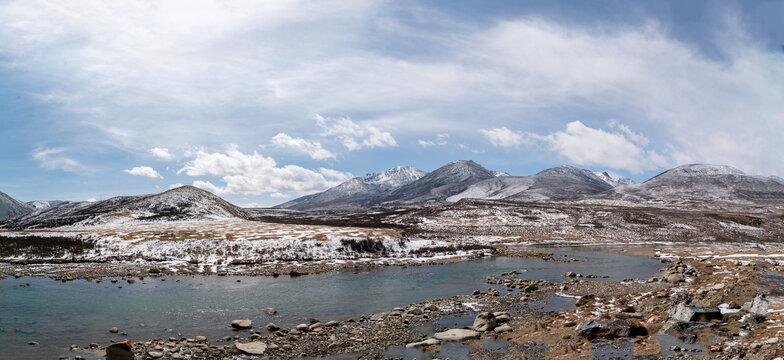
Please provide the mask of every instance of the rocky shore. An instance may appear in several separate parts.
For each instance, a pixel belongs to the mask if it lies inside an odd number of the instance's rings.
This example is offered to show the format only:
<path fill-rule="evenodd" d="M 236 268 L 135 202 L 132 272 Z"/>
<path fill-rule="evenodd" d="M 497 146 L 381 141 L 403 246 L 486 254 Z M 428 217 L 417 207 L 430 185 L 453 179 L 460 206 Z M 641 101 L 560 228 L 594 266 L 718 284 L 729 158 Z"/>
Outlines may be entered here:
<path fill-rule="evenodd" d="M 667 265 L 663 271 L 648 279 L 629 279 L 622 281 L 589 281 L 594 275 L 566 272 L 560 282 L 520 279 L 514 271 L 487 278 L 489 288 L 444 299 L 434 299 L 352 319 L 314 319 L 291 328 L 282 328 L 272 323 L 234 322 L 235 336 L 218 339 L 176 337 L 152 339 L 89 349 L 73 348 L 75 359 L 82 351 L 111 353 L 110 359 L 184 359 L 300 358 L 344 355 L 361 359 L 404 358 L 416 353 L 437 355 L 447 344 L 462 343 L 471 359 L 590 359 L 603 354 L 643 358 L 773 359 L 784 355 L 784 339 L 779 333 L 784 325 L 784 302 L 779 298 L 781 290 L 763 277 L 779 267 L 763 261 L 751 262 L 739 261 L 733 251 L 710 248 L 636 249 L 662 259 Z"/>

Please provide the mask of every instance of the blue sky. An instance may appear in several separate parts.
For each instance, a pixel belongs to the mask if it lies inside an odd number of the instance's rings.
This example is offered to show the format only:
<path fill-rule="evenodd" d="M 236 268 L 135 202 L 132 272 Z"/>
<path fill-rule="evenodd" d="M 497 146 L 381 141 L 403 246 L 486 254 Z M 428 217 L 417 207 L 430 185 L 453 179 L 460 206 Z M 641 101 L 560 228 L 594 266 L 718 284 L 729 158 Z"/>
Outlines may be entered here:
<path fill-rule="evenodd" d="M 84 200 L 162 191 L 179 184 L 196 184 L 240 205 L 270 205 L 330 187 L 350 177 L 406 164 L 429 171 L 456 159 L 472 159 L 491 169 L 524 176 L 565 163 L 594 170 L 609 170 L 640 181 L 676 165 L 695 162 L 729 164 L 752 174 L 784 176 L 784 30 L 782 1 L 662 1 L 640 2 L 612 1 L 398 1 L 166 1 L 160 2 L 0 1 L 0 190 L 24 201 L 40 199 Z"/>

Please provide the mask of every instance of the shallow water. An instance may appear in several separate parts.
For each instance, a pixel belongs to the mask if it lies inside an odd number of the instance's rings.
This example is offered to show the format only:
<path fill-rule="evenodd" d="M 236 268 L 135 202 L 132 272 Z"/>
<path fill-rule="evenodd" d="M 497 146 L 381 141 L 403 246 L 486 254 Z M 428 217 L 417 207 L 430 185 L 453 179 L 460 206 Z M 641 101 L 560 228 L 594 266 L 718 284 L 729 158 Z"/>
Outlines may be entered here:
<path fill-rule="evenodd" d="M 566 271 L 609 277 L 601 280 L 619 280 L 627 278 L 646 278 L 663 267 L 658 260 L 605 253 L 597 251 L 565 250 L 557 253 L 582 260 L 574 263 L 548 262 L 535 258 L 494 257 L 441 265 L 414 266 L 406 268 L 382 267 L 363 273 L 337 272 L 304 276 L 296 278 L 192 276 L 166 277 L 166 281 L 150 278 L 130 284 L 123 281 L 113 284 L 107 280 L 102 283 L 75 281 L 64 283 L 45 278 L 7 278 L 0 281 L 0 348 L 18 358 L 55 358 L 60 355 L 69 355 L 68 347 L 73 343 L 85 348 L 91 341 L 104 345 L 127 337 L 107 332 L 112 326 L 128 332 L 127 338 L 133 341 L 159 337 L 204 335 L 211 339 L 237 334 L 228 326 L 232 319 L 252 318 L 255 328 L 263 328 L 269 321 L 284 327 L 291 327 L 312 317 L 325 321 L 336 320 L 389 310 L 393 307 L 434 298 L 444 298 L 486 288 L 485 277 L 513 270 L 524 271 L 517 277 L 563 281 Z M 262 310 L 271 306 L 278 310 L 278 315 L 268 315 Z M 30 340 L 39 342 L 41 346 L 26 345 Z M 18 286 L 28 283 L 29 287 Z"/>

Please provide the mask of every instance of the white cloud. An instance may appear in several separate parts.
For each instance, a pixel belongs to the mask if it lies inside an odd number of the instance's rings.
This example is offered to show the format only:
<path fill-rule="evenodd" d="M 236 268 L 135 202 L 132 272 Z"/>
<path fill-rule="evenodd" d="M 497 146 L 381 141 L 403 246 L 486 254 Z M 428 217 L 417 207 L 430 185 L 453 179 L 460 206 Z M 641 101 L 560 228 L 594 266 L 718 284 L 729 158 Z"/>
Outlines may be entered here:
<path fill-rule="evenodd" d="M 98 200 L 95 198 L 89 198 L 85 201 L 90 202 L 95 202 Z"/>
<path fill-rule="evenodd" d="M 172 160 L 174 157 L 174 155 L 170 153 L 168 149 L 164 148 L 154 147 L 149 150 L 150 153 L 157 158 L 166 161 Z"/>
<path fill-rule="evenodd" d="M 263 193 L 282 192 L 292 192 L 303 193 L 321 191 L 338 184 L 334 181 L 328 181 L 323 174 L 295 165 L 278 166 L 273 158 L 261 155 L 256 152 L 249 154 L 238 151 L 236 146 L 232 146 L 224 152 L 210 152 L 199 150 L 191 154 L 193 159 L 187 162 L 183 168 L 179 170 L 178 174 L 184 173 L 192 177 L 208 175 L 220 176 L 226 186 L 218 186 L 206 181 L 196 180 L 193 185 L 219 194 L 226 193 L 259 195 Z"/>
<path fill-rule="evenodd" d="M 293 150 L 299 153 L 305 154 L 316 160 L 321 160 L 331 158 L 335 158 L 336 155 L 322 148 L 322 145 L 318 142 L 311 142 L 301 138 L 293 138 L 284 133 L 279 133 L 272 138 L 272 143 L 276 146 Z"/>
<path fill-rule="evenodd" d="M 618 123 L 614 126 L 622 132 L 610 132 L 600 129 L 591 128 L 578 121 L 574 121 L 567 124 L 566 129 L 546 135 L 526 134 L 526 136 L 542 142 L 551 150 L 566 158 L 573 163 L 586 166 L 599 166 L 639 173 L 648 170 L 658 169 L 669 165 L 668 161 L 654 150 L 647 150 L 642 146 L 637 144 L 645 138 L 641 135 L 634 133 L 626 127 Z"/>
<path fill-rule="evenodd" d="M 215 185 L 208 181 L 196 180 L 191 184 L 195 187 L 205 190 L 218 195 L 225 193 L 228 191 L 225 187 L 219 187 Z"/>
<path fill-rule="evenodd" d="M 271 198 L 282 199 L 289 198 L 292 196 L 282 193 L 277 192 L 275 193 L 271 193 L 270 196 Z"/>
<path fill-rule="evenodd" d="M 438 134 L 437 134 L 435 139 L 431 140 L 426 140 L 418 139 L 418 143 L 422 146 L 424 147 L 437 146 L 442 146 L 447 145 L 447 139 L 450 135 L 446 133 L 440 133 Z"/>
<path fill-rule="evenodd" d="M 152 168 L 148 166 L 141 166 L 139 167 L 135 167 L 129 170 L 130 169 L 123 170 L 123 172 L 136 176 L 141 176 L 151 178 L 157 178 L 164 179 L 157 171 Z"/>
<path fill-rule="evenodd" d="M 39 147 L 34 151 L 32 155 L 34 159 L 40 162 L 40 166 L 48 170 L 61 170 L 69 172 L 73 172 L 79 174 L 84 174 L 90 171 L 90 169 L 76 160 L 62 154 L 68 150 L 65 148 L 43 148 Z"/>
<path fill-rule="evenodd" d="M 490 142 L 495 147 L 515 147 L 527 143 L 527 139 L 518 131 L 514 131 L 504 127 L 498 127 L 500 128 L 484 129 L 480 129 L 480 131 Z"/>
<path fill-rule="evenodd" d="M 325 168 L 321 168 L 320 167 L 319 172 L 320 173 L 326 177 L 329 178 L 342 181 L 347 180 L 354 177 L 350 172 L 343 172 L 332 169 Z"/>
<path fill-rule="evenodd" d="M 353 151 L 365 148 L 386 147 L 396 147 L 397 143 L 390 133 L 381 130 L 377 127 L 365 124 L 357 124 L 348 117 L 332 118 L 326 118 L 320 115 L 316 115 L 316 121 L 318 126 L 322 128 L 322 136 L 336 136 L 348 150 Z"/>
<path fill-rule="evenodd" d="M 184 186 L 184 184 L 182 183 L 174 183 L 169 186 L 169 190 L 177 188 Z"/>
<path fill-rule="evenodd" d="M 387 12 L 390 3 L 329 1 L 256 1 L 89 2 L 70 0 L 52 2 L 31 0 L 5 2 L 0 5 L 0 67 L 20 74 L 22 82 L 36 83 L 37 100 L 57 108 L 64 115 L 43 125 L 42 136 L 59 136 L 64 126 L 73 130 L 72 142 L 118 144 L 139 150 L 163 143 L 173 147 L 194 144 L 214 145 L 216 137 L 249 146 L 280 131 L 272 125 L 291 120 L 290 126 L 307 129 L 312 114 L 352 114 L 368 119 L 395 119 L 394 131 L 468 134 L 476 120 L 476 109 L 487 109 L 484 128 L 553 129 L 540 119 L 563 119 L 554 115 L 585 111 L 625 119 L 630 127 L 647 134 L 648 145 L 620 128 L 613 128 L 637 145 L 648 146 L 684 161 L 727 163 L 749 170 L 784 175 L 784 150 L 778 137 L 784 132 L 784 59 L 780 49 L 768 46 L 763 40 L 744 38 L 744 28 L 731 22 L 716 31 L 715 54 L 705 55 L 697 45 L 674 38 L 667 24 L 618 25 L 610 22 L 561 23 L 531 16 L 516 19 L 512 13 L 501 21 L 479 21 L 467 25 L 419 28 L 404 11 L 429 14 L 424 6 Z M 350 150 L 397 145 L 391 134 L 381 125 L 367 121 L 357 125 L 374 127 L 357 136 L 354 128 L 333 135 Z M 396 45 L 410 40 L 427 52 L 418 57 Z M 513 134 L 497 146 L 514 146 L 520 142 Z M 51 168 L 79 168 L 65 159 Z M 426 112 L 431 122 L 405 115 Z M 368 46 L 386 40 L 390 46 Z M 442 15 L 440 23 L 454 20 Z"/>

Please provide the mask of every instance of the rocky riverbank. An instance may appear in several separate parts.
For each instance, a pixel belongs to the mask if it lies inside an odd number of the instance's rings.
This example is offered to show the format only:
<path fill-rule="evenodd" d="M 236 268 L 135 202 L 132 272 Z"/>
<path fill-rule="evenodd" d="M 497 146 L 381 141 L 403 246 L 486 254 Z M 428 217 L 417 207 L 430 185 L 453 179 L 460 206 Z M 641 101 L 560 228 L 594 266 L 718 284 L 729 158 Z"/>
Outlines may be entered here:
<path fill-rule="evenodd" d="M 601 275 L 564 272 L 561 281 L 522 279 L 518 271 L 509 271 L 486 278 L 487 288 L 449 298 L 433 299 L 351 319 L 313 319 L 297 326 L 283 327 L 268 322 L 236 325 L 234 335 L 222 338 L 184 337 L 173 328 L 170 337 L 129 342 L 108 347 L 104 344 L 84 344 L 72 347 L 72 358 L 104 353 L 141 359 L 191 359 L 290 358 L 343 355 L 360 359 L 405 358 L 427 354 L 438 357 L 460 344 L 472 359 L 524 358 L 587 359 L 609 354 L 642 358 L 737 358 L 772 359 L 784 355 L 784 287 L 784 267 L 777 259 L 784 256 L 779 250 L 742 247 L 679 247 L 675 248 L 638 248 L 628 252 L 660 258 L 667 266 L 651 278 L 604 282 Z M 535 251 L 526 255 L 567 262 L 572 261 Z M 231 319 L 226 319 L 226 328 L 230 327 Z M 167 274 L 147 274 L 156 277 Z"/>

